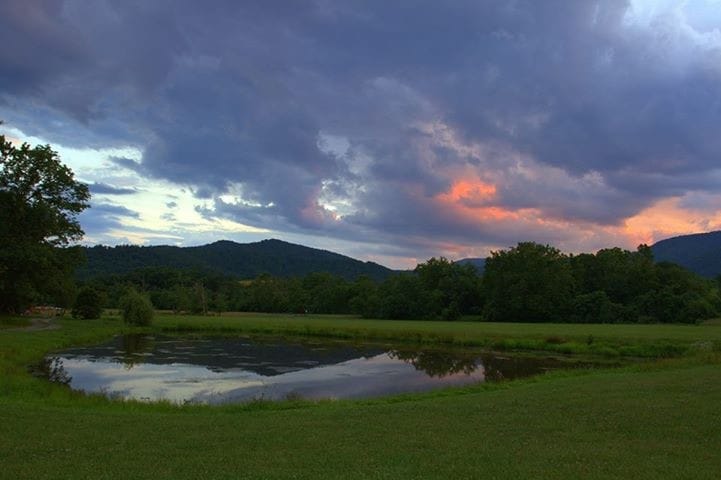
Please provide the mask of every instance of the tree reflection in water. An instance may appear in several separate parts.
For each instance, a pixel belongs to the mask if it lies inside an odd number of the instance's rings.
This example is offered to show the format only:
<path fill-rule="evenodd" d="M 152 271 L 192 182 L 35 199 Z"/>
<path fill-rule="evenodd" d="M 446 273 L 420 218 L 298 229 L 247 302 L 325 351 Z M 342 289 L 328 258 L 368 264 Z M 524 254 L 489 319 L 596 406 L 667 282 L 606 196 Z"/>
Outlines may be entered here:
<path fill-rule="evenodd" d="M 589 362 L 551 356 L 543 353 L 489 352 L 480 348 L 378 343 L 370 344 L 312 340 L 304 343 L 296 339 L 270 338 L 246 338 L 128 335 L 94 347 L 77 347 L 48 358 L 34 368 L 34 373 L 54 381 L 71 385 L 73 389 L 122 396 L 126 398 L 218 403 L 251 400 L 255 398 L 279 399 L 301 395 L 305 398 L 367 398 L 389 394 L 423 391 L 446 386 L 459 386 L 485 381 L 503 381 L 541 373 L 550 369 L 588 366 Z"/>
<path fill-rule="evenodd" d="M 403 361 L 412 365 L 418 370 L 425 372 L 428 376 L 441 378 L 450 375 L 458 373 L 470 374 L 478 368 L 478 358 L 474 355 L 462 355 L 452 352 L 440 350 L 390 350 L 389 356 Z"/>
<path fill-rule="evenodd" d="M 499 381 L 524 377 L 541 373 L 550 367 L 559 367 L 563 363 L 550 358 L 515 356 L 506 356 L 495 353 L 488 353 L 435 350 L 410 350 L 405 349 L 388 351 L 391 357 L 413 365 L 417 370 L 425 372 L 428 376 L 440 378 L 458 373 L 471 374 L 479 368 L 483 369 L 484 378 L 488 381 Z"/>
<path fill-rule="evenodd" d="M 570 364 L 559 359 L 539 356 L 507 355 L 496 353 L 485 353 L 479 356 L 479 362 L 483 365 L 485 379 L 488 381 L 496 381 L 507 380 L 526 377 L 542 373 L 550 368 L 560 368 L 564 366 L 569 366 Z M 584 365 L 577 362 L 573 365 Z"/>
<path fill-rule="evenodd" d="M 64 367 L 62 359 L 58 357 L 45 357 L 35 367 L 31 369 L 31 373 L 36 376 L 47 378 L 51 381 L 54 382 L 66 385 L 70 384 L 72 377 L 67 372 Z"/>
<path fill-rule="evenodd" d="M 152 336 L 141 334 L 126 334 L 121 337 L 122 361 L 126 369 L 131 369 L 137 364 L 145 362 L 145 354 L 151 353 L 153 351 L 155 344 L 155 338 Z"/>

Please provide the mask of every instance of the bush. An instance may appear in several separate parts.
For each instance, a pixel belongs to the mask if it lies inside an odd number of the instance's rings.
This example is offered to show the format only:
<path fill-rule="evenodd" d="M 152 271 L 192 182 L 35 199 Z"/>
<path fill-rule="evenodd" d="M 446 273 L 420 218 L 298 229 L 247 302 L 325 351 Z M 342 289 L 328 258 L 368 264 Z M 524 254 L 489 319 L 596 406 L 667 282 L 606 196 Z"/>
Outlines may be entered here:
<path fill-rule="evenodd" d="M 597 323 L 603 321 L 602 314 L 609 309 L 610 301 L 607 295 L 604 291 L 597 290 L 589 293 L 578 295 L 573 299 L 571 306 L 572 313 L 570 317 L 573 323 Z"/>
<path fill-rule="evenodd" d="M 122 313 L 122 317 L 125 323 L 133 325 L 145 326 L 149 325 L 152 321 L 154 313 L 153 306 L 149 299 L 136 291 L 130 290 L 120 301 L 120 308 Z"/>
<path fill-rule="evenodd" d="M 73 318 L 90 319 L 99 319 L 103 310 L 103 299 L 101 293 L 90 287 L 82 287 L 78 293 L 72 311 Z"/>

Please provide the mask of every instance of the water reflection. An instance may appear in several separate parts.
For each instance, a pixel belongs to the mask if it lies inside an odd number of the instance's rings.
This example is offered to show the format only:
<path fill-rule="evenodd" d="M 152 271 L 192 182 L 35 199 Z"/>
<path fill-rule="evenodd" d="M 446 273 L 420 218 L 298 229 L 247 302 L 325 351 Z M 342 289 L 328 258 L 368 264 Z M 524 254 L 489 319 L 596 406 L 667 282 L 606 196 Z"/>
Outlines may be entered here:
<path fill-rule="evenodd" d="M 119 351 L 122 351 L 122 362 L 128 370 L 137 364 L 145 361 L 145 357 L 152 354 L 155 344 L 155 336 L 139 334 L 128 334 L 120 337 L 121 343 Z"/>
<path fill-rule="evenodd" d="M 396 358 L 412 365 L 418 370 L 422 371 L 431 377 L 437 377 L 441 378 L 451 374 L 462 373 L 469 375 L 475 371 L 480 365 L 477 354 L 474 357 L 469 354 L 464 355 L 460 352 L 433 350 L 393 350 L 388 353 L 392 358 Z"/>
<path fill-rule="evenodd" d="M 505 356 L 468 350 L 412 348 L 387 345 L 249 338 L 194 338 L 136 335 L 125 335 L 103 345 L 67 350 L 45 359 L 46 376 L 51 380 L 69 384 L 71 388 L 126 398 L 149 400 L 166 399 L 175 402 L 210 403 L 240 402 L 257 399 L 310 398 L 365 398 L 407 392 L 418 392 L 435 388 L 530 375 L 568 364 L 555 359 Z"/>
<path fill-rule="evenodd" d="M 29 371 L 33 376 L 46 378 L 53 382 L 67 385 L 71 383 L 72 378 L 65 369 L 62 358 L 55 356 L 47 356 L 41 360 L 38 364 L 29 367 Z"/>

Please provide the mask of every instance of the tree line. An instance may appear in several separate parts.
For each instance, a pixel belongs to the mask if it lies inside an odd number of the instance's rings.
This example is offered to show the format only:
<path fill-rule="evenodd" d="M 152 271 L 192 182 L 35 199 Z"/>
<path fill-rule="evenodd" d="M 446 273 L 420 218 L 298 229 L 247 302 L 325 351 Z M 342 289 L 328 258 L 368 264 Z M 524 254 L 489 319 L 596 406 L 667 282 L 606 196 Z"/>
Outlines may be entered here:
<path fill-rule="evenodd" d="M 497 321 L 600 323 L 691 323 L 721 316 L 721 295 L 719 281 L 705 279 L 675 264 L 664 262 L 655 262 L 650 247 L 641 244 L 635 252 L 617 248 L 603 249 L 594 254 L 567 255 L 550 246 L 525 241 L 510 249 L 494 252 L 487 261 L 483 281 L 484 303 L 483 313 L 486 320 Z"/>
<path fill-rule="evenodd" d="M 196 313 L 216 313 L 226 311 L 240 311 L 273 313 L 358 314 L 367 317 L 398 319 L 424 318 L 454 320 L 463 314 L 480 313 L 479 279 L 473 267 L 455 264 L 444 259 L 432 259 L 418 266 L 414 272 L 396 274 L 381 283 L 363 275 L 352 281 L 324 272 L 318 272 L 299 277 L 276 277 L 265 274 L 251 280 L 240 280 L 233 277 L 215 273 L 159 267 L 142 268 L 128 274 L 105 276 L 85 282 L 82 287 L 98 292 L 108 308 L 117 307 L 115 300 L 131 289 L 145 292 L 157 309 Z"/>
<path fill-rule="evenodd" d="M 601 250 L 595 254 L 568 255 L 551 246 L 526 241 L 512 248 L 495 252 L 487 259 L 484 275 L 479 275 L 473 266 L 455 263 L 443 258 L 432 258 L 409 272 L 397 273 L 379 282 L 363 276 L 351 281 L 326 273 L 312 273 L 304 276 L 287 278 L 262 275 L 249 281 L 213 273 L 163 268 L 142 268 L 129 274 L 108 276 L 87 282 L 85 286 L 101 293 L 109 308 L 128 288 L 146 292 L 156 308 L 178 312 L 207 313 L 238 311 L 277 313 L 356 314 L 368 318 L 445 320 L 456 320 L 463 317 L 484 321 L 599 323 L 691 323 L 721 316 L 721 294 L 718 282 L 703 278 L 674 264 L 654 262 L 651 249 L 643 244 L 635 252 L 616 248 Z"/>

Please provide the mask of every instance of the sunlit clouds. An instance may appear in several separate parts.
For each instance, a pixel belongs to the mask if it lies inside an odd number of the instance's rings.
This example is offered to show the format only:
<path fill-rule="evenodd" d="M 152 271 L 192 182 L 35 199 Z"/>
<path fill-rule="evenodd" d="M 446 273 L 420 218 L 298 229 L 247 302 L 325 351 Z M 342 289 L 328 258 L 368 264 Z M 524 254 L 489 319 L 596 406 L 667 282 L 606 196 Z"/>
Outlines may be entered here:
<path fill-rule="evenodd" d="M 324 2 L 220 2 L 212 9 L 190 1 L 132 3 L 112 0 L 92 3 L 74 0 L 41 3 L 12 0 L 0 4 L 0 41 L 13 47 L 0 51 L 0 131 L 18 142 L 50 143 L 93 193 L 92 206 L 81 218 L 88 242 L 193 245 L 226 238 L 243 242 L 275 237 L 407 269 L 431 256 L 476 257 L 526 240 L 552 244 L 571 253 L 616 246 L 631 248 L 670 236 L 721 228 L 721 4 L 714 0 L 688 2 L 625 0 L 538 2 Z"/>
<path fill-rule="evenodd" d="M 629 218 L 625 222 L 625 234 L 636 243 L 642 243 L 651 244 L 662 239 L 694 232 L 714 231 L 721 230 L 721 195 L 716 195 L 708 199 L 710 203 L 707 208 L 692 205 L 684 206 L 687 197 L 673 197 L 660 200 L 648 208 Z"/>

